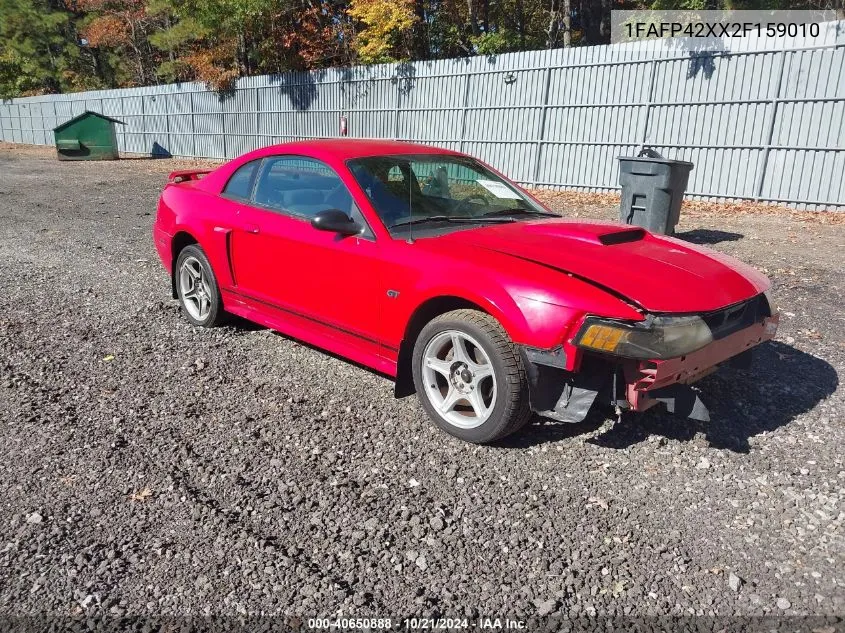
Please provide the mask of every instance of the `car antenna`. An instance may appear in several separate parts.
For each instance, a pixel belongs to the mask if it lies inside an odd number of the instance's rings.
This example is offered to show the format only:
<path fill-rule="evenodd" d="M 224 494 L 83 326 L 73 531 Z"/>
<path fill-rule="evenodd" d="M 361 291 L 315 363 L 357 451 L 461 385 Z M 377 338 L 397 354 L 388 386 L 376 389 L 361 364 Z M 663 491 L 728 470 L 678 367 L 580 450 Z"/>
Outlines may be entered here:
<path fill-rule="evenodd" d="M 407 174 L 409 199 L 409 218 L 408 227 L 409 235 L 407 241 L 408 244 L 414 244 L 413 233 L 413 222 L 412 218 L 413 214 L 412 209 L 412 198 L 411 177 L 411 173 L 412 175 L 410 160 L 407 165 L 408 170 Z"/>

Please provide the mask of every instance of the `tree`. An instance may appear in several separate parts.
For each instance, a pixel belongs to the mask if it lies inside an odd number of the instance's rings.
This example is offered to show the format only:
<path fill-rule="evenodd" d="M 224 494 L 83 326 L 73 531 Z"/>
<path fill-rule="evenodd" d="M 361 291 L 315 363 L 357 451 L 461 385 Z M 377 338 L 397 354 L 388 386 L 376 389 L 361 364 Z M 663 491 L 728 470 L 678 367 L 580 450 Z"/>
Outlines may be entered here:
<path fill-rule="evenodd" d="M 263 20 L 263 34 L 257 50 L 261 72 L 279 73 L 288 70 L 304 70 L 349 65 L 355 62 L 355 54 L 353 46 L 354 32 L 354 20 L 346 11 L 348 3 L 335 0 L 317 0 L 276 7 Z"/>
<path fill-rule="evenodd" d="M 6 96 L 21 94 L 37 94 L 99 87 L 90 54 L 82 50 L 77 39 L 71 13 L 45 0 L 0 0 L 0 83 L 0 93 Z"/>
<path fill-rule="evenodd" d="M 410 35 L 417 18 L 411 0 L 351 0 L 348 11 L 349 16 L 361 23 L 362 27 L 354 36 L 353 44 L 358 60 L 364 63 L 380 63 L 410 58 Z"/>
<path fill-rule="evenodd" d="M 239 76 L 403 60 L 420 60 L 504 53 L 514 51 L 608 43 L 610 7 L 632 9 L 758 9 L 843 8 L 843 0 L 349 0 L 74 0 L 0 0 L 0 97 L 200 79 L 218 90 L 230 89 Z"/>

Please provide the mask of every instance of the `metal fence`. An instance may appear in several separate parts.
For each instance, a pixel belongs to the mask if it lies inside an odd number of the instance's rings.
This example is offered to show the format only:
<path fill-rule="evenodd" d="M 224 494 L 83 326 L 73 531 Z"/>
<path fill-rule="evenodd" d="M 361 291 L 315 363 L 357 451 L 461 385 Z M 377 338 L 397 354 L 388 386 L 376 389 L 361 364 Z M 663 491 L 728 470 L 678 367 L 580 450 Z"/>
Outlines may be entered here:
<path fill-rule="evenodd" d="M 0 139 L 18 143 L 53 144 L 52 128 L 88 109 L 121 119 L 117 138 L 123 152 L 218 159 L 231 158 L 258 147 L 297 139 L 338 136 L 340 117 L 347 117 L 349 136 L 392 138 L 433 144 L 477 155 L 524 185 L 608 192 L 618 188 L 617 156 L 634 154 L 645 145 L 665 155 L 694 162 L 689 195 L 706 198 L 735 198 L 783 202 L 802 208 L 845 208 L 845 22 L 831 22 L 817 38 L 755 39 L 666 40 L 607 46 L 516 53 L 497 56 L 347 68 L 241 79 L 234 90 L 220 95 L 196 83 L 22 98 L 0 103 Z"/>

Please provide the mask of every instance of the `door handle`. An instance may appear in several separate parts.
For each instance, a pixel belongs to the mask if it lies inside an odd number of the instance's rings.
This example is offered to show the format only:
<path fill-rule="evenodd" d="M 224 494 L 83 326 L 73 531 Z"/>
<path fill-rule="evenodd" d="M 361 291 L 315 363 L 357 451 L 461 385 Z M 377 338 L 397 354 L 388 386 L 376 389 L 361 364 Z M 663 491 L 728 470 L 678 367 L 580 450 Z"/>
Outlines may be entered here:
<path fill-rule="evenodd" d="M 257 234 L 259 233 L 259 229 L 258 225 L 252 224 L 246 224 L 242 227 L 245 232 L 253 234 Z"/>

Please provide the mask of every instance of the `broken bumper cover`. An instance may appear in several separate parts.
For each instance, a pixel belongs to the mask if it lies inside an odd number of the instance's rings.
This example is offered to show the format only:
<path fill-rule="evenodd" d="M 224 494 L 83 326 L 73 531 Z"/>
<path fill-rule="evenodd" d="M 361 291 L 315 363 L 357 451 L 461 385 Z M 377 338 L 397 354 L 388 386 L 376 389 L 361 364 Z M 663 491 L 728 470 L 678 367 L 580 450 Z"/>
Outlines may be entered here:
<path fill-rule="evenodd" d="M 727 361 L 747 366 L 752 348 L 775 337 L 779 316 L 775 314 L 716 340 L 696 351 L 676 358 L 640 361 L 620 358 L 597 358 L 586 354 L 577 373 L 565 371 L 565 358 L 562 349 L 543 350 L 521 347 L 520 351 L 528 374 L 531 408 L 540 415 L 564 422 L 579 422 L 584 419 L 596 400 L 635 411 L 644 411 L 661 402 L 672 412 L 699 420 L 709 420 L 707 409 L 689 385 L 714 371 Z"/>
<path fill-rule="evenodd" d="M 634 362 L 625 365 L 625 398 L 633 411 L 643 411 L 663 401 L 670 412 L 687 415 L 696 419 L 709 419 L 700 401 L 691 399 L 691 390 L 681 388 L 691 384 L 711 373 L 728 360 L 735 359 L 741 363 L 751 360 L 746 353 L 759 344 L 775 337 L 779 315 L 775 314 L 738 331 L 714 341 L 701 349 L 681 357 L 663 360 Z"/>

